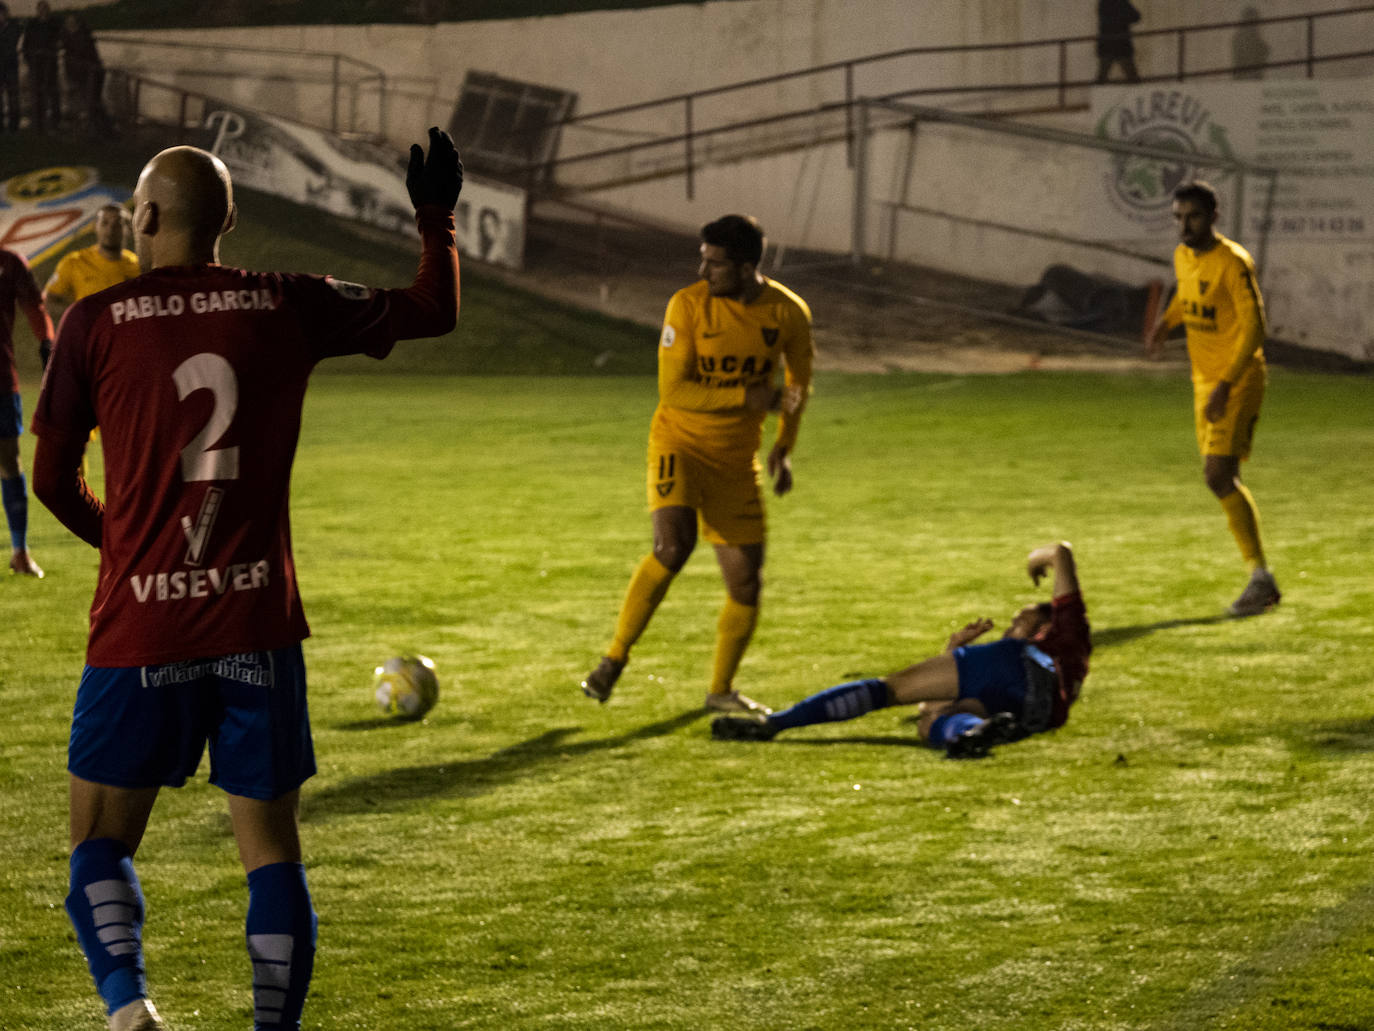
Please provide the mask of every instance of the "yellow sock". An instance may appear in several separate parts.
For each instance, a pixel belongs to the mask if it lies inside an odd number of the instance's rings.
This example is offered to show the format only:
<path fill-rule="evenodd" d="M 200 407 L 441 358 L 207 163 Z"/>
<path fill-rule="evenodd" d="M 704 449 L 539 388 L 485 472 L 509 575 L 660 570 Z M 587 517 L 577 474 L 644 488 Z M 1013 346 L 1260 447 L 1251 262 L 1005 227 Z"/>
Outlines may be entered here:
<path fill-rule="evenodd" d="M 718 621 L 711 693 L 722 694 L 731 692 L 733 679 L 750 640 L 757 621 L 758 607 L 743 605 L 728 596 Z"/>
<path fill-rule="evenodd" d="M 620 663 L 627 662 L 629 650 L 640 637 L 666 593 L 675 574 L 650 553 L 641 560 L 630 580 L 617 622 L 612 643 L 605 654 Z"/>
<path fill-rule="evenodd" d="M 1265 562 L 1260 537 L 1259 513 L 1253 497 L 1244 485 L 1237 482 L 1235 491 L 1219 499 L 1226 515 L 1230 529 L 1237 543 L 1244 561 L 1253 569 L 1265 567 Z"/>

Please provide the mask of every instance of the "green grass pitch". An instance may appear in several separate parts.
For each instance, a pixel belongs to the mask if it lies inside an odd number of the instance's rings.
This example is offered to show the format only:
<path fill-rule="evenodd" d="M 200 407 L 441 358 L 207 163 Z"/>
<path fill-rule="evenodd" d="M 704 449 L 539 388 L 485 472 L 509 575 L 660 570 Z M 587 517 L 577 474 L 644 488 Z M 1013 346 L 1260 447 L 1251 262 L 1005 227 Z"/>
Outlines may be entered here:
<path fill-rule="evenodd" d="M 595 1029 L 1137 1031 L 1350 1029 L 1374 1027 L 1374 916 L 1369 787 L 1374 778 L 1373 410 L 1368 380 L 1274 371 L 1253 462 L 1246 467 L 1285 600 L 1275 612 L 1242 622 L 1220 618 L 1246 576 L 1193 450 L 1187 382 L 1169 375 L 1034 374 L 999 377 L 822 375 L 804 427 L 794 495 L 772 503 L 764 610 L 739 686 L 777 706 L 853 675 L 882 673 L 939 649 L 952 627 L 1038 598 L 1021 569 L 1030 546 L 1060 537 L 1075 542 L 1097 641 L 1091 676 L 1066 728 L 959 764 L 917 746 L 909 709 L 796 732 L 765 746 L 711 741 L 701 707 L 722 586 L 704 547 L 674 585 L 610 703 L 597 707 L 575 688 L 606 642 L 629 572 L 649 541 L 641 478 L 652 378 L 487 378 L 371 372 L 320 373 L 312 386 L 295 477 L 294 522 L 301 582 L 315 637 L 306 643 L 319 774 L 304 790 L 303 831 L 321 938 L 306 1027 L 322 1029 Z M 36 508 L 30 538 L 47 580 L 0 580 L 0 827 L 0 1026 L 48 1031 L 103 1026 L 96 998 L 62 910 L 66 873 L 64 745 L 97 557 Z M 145 934 L 152 993 L 174 1029 L 244 1029 L 251 1020 L 242 920 L 247 897 L 220 795 L 201 779 L 161 797 L 138 862 L 150 909 Z M 405 648 L 433 656 L 444 687 L 439 706 L 420 724 L 380 719 L 369 696 L 371 666 Z"/>

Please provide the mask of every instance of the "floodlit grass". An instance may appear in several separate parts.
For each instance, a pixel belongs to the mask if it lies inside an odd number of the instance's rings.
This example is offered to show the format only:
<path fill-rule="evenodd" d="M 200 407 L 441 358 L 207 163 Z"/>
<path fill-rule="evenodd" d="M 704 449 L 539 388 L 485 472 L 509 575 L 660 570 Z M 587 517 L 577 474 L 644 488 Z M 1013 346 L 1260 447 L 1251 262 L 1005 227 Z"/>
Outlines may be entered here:
<path fill-rule="evenodd" d="M 766 606 L 739 684 L 777 706 L 856 673 L 880 673 L 938 649 L 951 628 L 980 613 L 1002 619 L 1035 594 L 1021 570 L 1029 546 L 1061 536 L 1075 541 L 1098 643 L 1084 697 L 1064 729 L 959 765 L 917 746 L 908 709 L 797 732 L 765 746 L 711 741 L 700 707 L 722 588 L 708 553 L 695 556 L 671 591 L 610 703 L 597 707 L 575 688 L 606 642 L 628 574 L 649 540 L 640 470 L 654 386 L 650 377 L 579 379 L 320 374 L 311 390 L 295 486 L 294 524 L 303 592 L 316 636 L 306 644 L 320 773 L 304 790 L 304 830 L 321 943 L 305 1026 L 323 1029 L 1005 1029 L 1009 1031 L 1254 1031 L 1374 1027 L 1374 892 L 1368 783 L 1374 780 L 1373 485 L 1374 418 L 1367 380 L 1274 371 L 1249 480 L 1285 597 L 1276 612 L 1243 622 L 1219 618 L 1245 576 L 1192 449 L 1187 383 L 1168 376 L 823 376 L 804 431 L 794 495 L 772 504 Z M 64 746 L 96 556 L 35 511 L 31 538 L 46 581 L 0 580 L 0 686 L 9 714 L 0 731 L 0 818 L 5 830 L 0 925 L 0 1024 L 15 1029 L 99 1028 L 102 1018 L 60 905 L 66 889 Z M 146 937 L 153 994 L 174 1029 L 212 1031 L 249 1026 L 248 966 L 241 939 L 246 894 L 218 792 L 201 781 L 162 796 L 138 862 L 150 908 Z M 433 656 L 445 687 L 439 706 L 419 725 L 382 720 L 371 707 L 370 667 L 407 647 Z"/>

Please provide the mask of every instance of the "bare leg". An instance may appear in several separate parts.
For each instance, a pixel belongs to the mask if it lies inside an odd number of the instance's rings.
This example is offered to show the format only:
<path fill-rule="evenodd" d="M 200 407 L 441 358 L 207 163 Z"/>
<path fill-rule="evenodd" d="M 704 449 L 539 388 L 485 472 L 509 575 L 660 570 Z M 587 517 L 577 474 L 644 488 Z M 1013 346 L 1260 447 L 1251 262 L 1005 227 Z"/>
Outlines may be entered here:
<path fill-rule="evenodd" d="M 295 790 L 270 801 L 258 800 L 232 794 L 228 796 L 231 821 L 242 864 L 247 874 L 259 867 L 274 863 L 299 863 L 302 857 L 298 825 L 299 790 Z"/>

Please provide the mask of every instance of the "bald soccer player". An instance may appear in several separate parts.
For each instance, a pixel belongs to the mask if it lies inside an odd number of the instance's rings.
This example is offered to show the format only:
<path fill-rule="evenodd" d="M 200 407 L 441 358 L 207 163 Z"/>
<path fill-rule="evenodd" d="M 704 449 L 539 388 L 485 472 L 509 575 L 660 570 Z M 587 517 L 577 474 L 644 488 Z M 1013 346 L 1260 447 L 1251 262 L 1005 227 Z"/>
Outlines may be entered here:
<path fill-rule="evenodd" d="M 406 179 L 423 247 L 415 282 L 407 289 L 375 290 L 314 275 L 251 272 L 218 265 L 218 242 L 237 220 L 229 174 L 218 157 L 184 146 L 160 152 L 143 170 L 134 194 L 134 229 L 143 276 L 73 304 L 62 324 L 35 414 L 35 493 L 73 533 L 100 550 L 100 571 L 69 743 L 71 861 L 66 907 L 114 1030 L 163 1028 L 147 994 L 141 940 L 144 904 L 133 862 L 160 786 L 179 786 L 193 774 L 208 743 L 211 782 L 223 789 L 249 889 L 246 936 L 252 962 L 255 1029 L 298 1028 L 314 964 L 316 923 L 303 868 L 296 812 L 300 786 L 315 771 L 301 642 L 309 634 L 296 585 L 287 516 L 289 479 L 308 376 L 319 359 L 349 353 L 385 358 L 397 340 L 444 335 L 456 324 L 458 268 L 452 212 L 461 188 L 463 167 L 448 135 L 431 128 L 428 153 L 414 145 Z M 88 432 L 101 425 L 106 459 L 105 502 L 92 496 L 79 470 Z"/>

